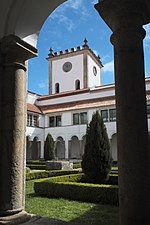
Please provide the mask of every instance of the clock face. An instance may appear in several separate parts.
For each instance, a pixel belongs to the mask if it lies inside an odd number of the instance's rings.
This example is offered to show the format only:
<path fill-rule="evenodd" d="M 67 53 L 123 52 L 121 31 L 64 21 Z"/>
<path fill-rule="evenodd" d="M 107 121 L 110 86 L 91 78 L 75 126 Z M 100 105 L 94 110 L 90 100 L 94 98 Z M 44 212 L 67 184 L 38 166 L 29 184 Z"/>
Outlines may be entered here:
<path fill-rule="evenodd" d="M 65 72 L 69 72 L 72 68 L 72 63 L 71 62 L 67 62 L 63 64 L 63 71 Z"/>
<path fill-rule="evenodd" d="M 94 65 L 93 69 L 93 73 L 96 77 L 97 73 L 97 69 Z"/>

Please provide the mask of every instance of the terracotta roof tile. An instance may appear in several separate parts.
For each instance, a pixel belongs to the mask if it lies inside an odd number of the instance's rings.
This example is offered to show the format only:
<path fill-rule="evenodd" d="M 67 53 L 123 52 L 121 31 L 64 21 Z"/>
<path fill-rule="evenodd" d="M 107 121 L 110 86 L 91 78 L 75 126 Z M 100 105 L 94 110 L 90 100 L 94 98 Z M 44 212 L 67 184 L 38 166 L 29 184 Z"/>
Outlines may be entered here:
<path fill-rule="evenodd" d="M 38 113 L 42 114 L 40 113 L 42 113 L 39 107 L 35 105 L 28 103 L 27 104 L 27 111 Z"/>
<path fill-rule="evenodd" d="M 115 97 L 113 96 L 109 97 L 108 97 L 92 99 L 87 100 L 77 101 L 66 103 L 58 104 L 48 105 L 42 106 L 40 107 L 44 114 L 46 113 L 59 112 L 67 111 L 71 110 L 82 109 L 98 107 L 106 106 L 111 105 L 115 105 Z"/>

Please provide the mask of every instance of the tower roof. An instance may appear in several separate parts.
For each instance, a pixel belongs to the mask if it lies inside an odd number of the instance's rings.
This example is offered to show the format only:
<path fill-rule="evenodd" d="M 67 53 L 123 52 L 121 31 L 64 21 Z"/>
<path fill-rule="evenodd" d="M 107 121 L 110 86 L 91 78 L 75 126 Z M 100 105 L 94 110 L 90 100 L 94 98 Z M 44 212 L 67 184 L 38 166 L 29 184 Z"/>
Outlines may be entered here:
<path fill-rule="evenodd" d="M 50 48 L 47 60 L 53 60 L 68 56 L 76 55 L 82 53 L 86 51 L 87 52 L 91 54 L 97 62 L 98 63 L 102 66 L 103 66 L 101 60 L 100 56 L 99 55 L 97 56 L 94 52 L 89 46 L 88 43 L 88 41 L 85 37 L 83 46 L 77 46 L 76 48 L 72 47 L 71 49 L 67 49 L 63 51 L 64 50 L 62 50 L 58 52 L 54 52 L 53 54 L 53 50 L 54 49 Z"/>

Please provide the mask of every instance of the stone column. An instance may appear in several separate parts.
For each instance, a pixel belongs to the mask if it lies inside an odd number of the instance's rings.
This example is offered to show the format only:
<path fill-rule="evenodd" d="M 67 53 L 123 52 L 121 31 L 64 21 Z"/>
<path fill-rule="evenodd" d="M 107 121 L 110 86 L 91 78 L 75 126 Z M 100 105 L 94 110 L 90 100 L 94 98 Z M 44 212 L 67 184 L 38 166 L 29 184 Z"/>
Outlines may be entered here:
<path fill-rule="evenodd" d="M 24 211 L 24 191 L 25 175 L 24 171 L 25 165 L 25 140 L 26 118 L 26 72 L 25 61 L 28 59 L 37 55 L 37 50 L 14 35 L 10 35 L 0 40 L 0 53 L 1 57 L 0 72 L 0 224 L 5 223 L 11 222 L 11 220 L 17 219 L 18 220 L 25 219 L 26 215 Z"/>
<path fill-rule="evenodd" d="M 111 41 L 114 46 L 115 79 L 116 91 L 117 124 L 119 172 L 119 225 L 148 225 L 150 220 L 150 215 L 149 211 L 150 209 L 149 186 L 148 179 L 149 175 L 148 148 L 148 134 L 146 108 L 145 85 L 144 63 L 143 46 L 143 39 L 145 36 L 145 32 L 141 25 L 150 21 L 150 17 L 147 10 L 146 1 L 142 0 L 130 0 L 132 1 L 124 0 L 103 0 L 95 6 L 101 16 L 113 32 L 111 39 Z"/>
<path fill-rule="evenodd" d="M 69 159 L 68 145 L 68 139 L 65 139 L 65 159 Z"/>

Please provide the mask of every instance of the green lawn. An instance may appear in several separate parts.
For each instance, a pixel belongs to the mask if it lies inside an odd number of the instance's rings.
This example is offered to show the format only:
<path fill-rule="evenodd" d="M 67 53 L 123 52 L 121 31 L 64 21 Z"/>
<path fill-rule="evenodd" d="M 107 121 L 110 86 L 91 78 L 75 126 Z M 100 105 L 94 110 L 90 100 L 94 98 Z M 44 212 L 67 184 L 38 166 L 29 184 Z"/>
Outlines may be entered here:
<path fill-rule="evenodd" d="M 84 223 L 88 225 L 118 225 L 118 207 L 111 206 L 107 205 L 103 205 L 90 203 L 84 203 L 76 201 L 72 201 L 63 199 L 52 199 L 41 197 L 35 196 L 34 193 L 33 186 L 34 182 L 33 180 L 31 181 L 27 181 L 26 184 L 26 211 L 33 214 L 37 214 L 41 216 L 57 219 L 68 222 L 70 221 L 80 223 Z"/>

